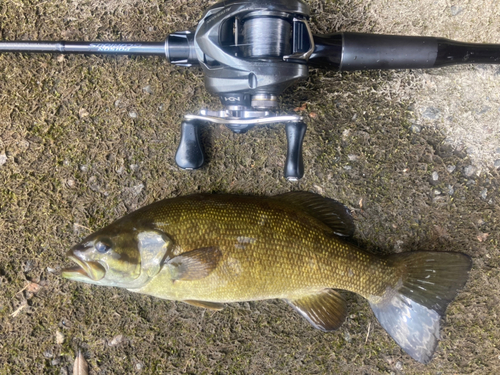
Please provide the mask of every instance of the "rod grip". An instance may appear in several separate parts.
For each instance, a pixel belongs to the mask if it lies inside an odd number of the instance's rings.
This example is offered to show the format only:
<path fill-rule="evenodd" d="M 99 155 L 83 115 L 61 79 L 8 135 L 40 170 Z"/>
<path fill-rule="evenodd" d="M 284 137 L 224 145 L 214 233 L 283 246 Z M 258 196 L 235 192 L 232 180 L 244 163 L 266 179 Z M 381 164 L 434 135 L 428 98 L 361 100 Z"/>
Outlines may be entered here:
<path fill-rule="evenodd" d="M 301 122 L 296 122 L 294 123 L 288 123 L 285 125 L 285 129 L 287 140 L 287 153 L 284 172 L 285 178 L 290 181 L 296 181 L 302 178 L 304 174 L 304 169 L 302 151 L 303 140 L 306 132 L 307 127 L 305 123 Z"/>
<path fill-rule="evenodd" d="M 176 164 L 182 169 L 191 170 L 200 168 L 204 163 L 204 155 L 199 136 L 199 129 L 200 123 L 197 121 L 183 121 L 181 124 L 181 136 L 180 141 L 175 158 Z"/>

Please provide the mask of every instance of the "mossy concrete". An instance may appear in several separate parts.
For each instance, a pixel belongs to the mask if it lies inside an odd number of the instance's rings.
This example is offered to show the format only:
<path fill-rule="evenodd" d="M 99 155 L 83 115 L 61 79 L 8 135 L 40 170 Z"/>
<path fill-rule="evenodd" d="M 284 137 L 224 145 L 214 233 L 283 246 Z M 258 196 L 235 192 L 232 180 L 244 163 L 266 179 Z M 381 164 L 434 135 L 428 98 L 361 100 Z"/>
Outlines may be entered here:
<path fill-rule="evenodd" d="M 288 183 L 282 175 L 286 143 L 283 126 L 259 127 L 244 135 L 236 135 L 219 126 L 206 126 L 202 135 L 208 162 L 202 169 L 188 173 L 175 167 L 174 159 L 182 116 L 203 107 L 220 108 L 220 102 L 205 91 L 201 70 L 172 67 L 159 58 L 30 55 L 0 54 L 0 157 L 0 228 L 0 373 L 70 373 L 75 354 L 81 349 L 93 374 L 168 373 L 268 374 L 279 373 L 304 374 L 342 373 L 349 374 L 443 374 L 498 373 L 500 366 L 499 294 L 500 226 L 498 191 L 500 176 L 492 167 L 470 175 L 466 171 L 473 162 L 466 150 L 448 142 L 439 128 L 419 123 L 419 72 L 370 72 L 338 73 L 312 69 L 309 79 L 290 88 L 281 98 L 281 109 L 290 112 L 306 103 L 303 114 L 310 119 L 304 145 L 305 177 L 298 183 Z M 443 321 L 442 338 L 433 361 L 426 365 L 416 363 L 403 352 L 381 328 L 363 298 L 348 294 L 349 316 L 339 331 L 327 334 L 315 330 L 282 301 L 231 304 L 217 314 L 184 304 L 137 295 L 115 288 L 101 288 L 63 280 L 58 273 L 68 262 L 64 253 L 86 235 L 137 208 L 157 200 L 201 191 L 272 195 L 292 190 L 314 191 L 343 202 L 353 210 L 357 228 L 354 240 L 371 251 L 387 253 L 417 250 L 460 251 L 472 256 L 474 264 L 469 283 L 449 308 Z M 193 28 L 211 1 L 5 1 L 0 4 L 0 39 L 140 40 L 157 41 L 174 31 Z M 384 22 L 375 17 L 382 1 L 311 1 L 313 30 L 321 34 L 339 30 L 384 31 Z M 438 71 L 449 79 L 470 66 Z M 406 0 L 397 4 L 419 11 L 417 2 Z M 413 25 L 410 11 L 399 23 Z M 496 26 L 476 23 L 478 30 Z"/>

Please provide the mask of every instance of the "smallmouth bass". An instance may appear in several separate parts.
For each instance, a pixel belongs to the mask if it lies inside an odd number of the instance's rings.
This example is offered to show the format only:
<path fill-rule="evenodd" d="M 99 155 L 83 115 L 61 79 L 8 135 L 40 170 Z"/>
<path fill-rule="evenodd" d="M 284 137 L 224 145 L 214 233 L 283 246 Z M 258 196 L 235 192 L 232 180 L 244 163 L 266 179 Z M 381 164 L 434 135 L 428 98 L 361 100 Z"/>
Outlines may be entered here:
<path fill-rule="evenodd" d="M 67 256 L 78 265 L 63 270 L 62 277 L 91 284 L 121 287 L 132 291 L 170 300 L 180 301 L 201 307 L 218 310 L 226 303 L 280 298 L 286 301 L 316 328 L 325 331 L 336 330 L 346 317 L 346 302 L 336 288 L 355 292 L 366 298 L 379 322 L 399 345 L 414 359 L 423 363 L 430 361 L 438 343 L 441 316 L 467 280 L 472 260 L 465 254 L 449 252 L 413 252 L 379 256 L 363 251 L 344 239 L 353 234 L 354 225 L 347 208 L 336 201 L 308 192 L 292 192 L 272 197 L 199 194 L 159 201 L 131 213 L 89 236 L 69 251 Z"/>

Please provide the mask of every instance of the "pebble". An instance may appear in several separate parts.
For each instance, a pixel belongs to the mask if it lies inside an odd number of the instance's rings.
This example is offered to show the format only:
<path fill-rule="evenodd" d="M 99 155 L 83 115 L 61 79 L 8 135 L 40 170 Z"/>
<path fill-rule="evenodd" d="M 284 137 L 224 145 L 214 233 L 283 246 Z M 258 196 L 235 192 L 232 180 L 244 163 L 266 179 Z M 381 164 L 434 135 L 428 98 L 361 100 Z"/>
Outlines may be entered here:
<path fill-rule="evenodd" d="M 421 126 L 419 125 L 413 124 L 410 129 L 413 133 L 420 133 L 421 131 Z"/>
<path fill-rule="evenodd" d="M 470 165 L 464 168 L 464 175 L 467 177 L 471 177 L 475 174 L 477 169 L 472 165 Z"/>
<path fill-rule="evenodd" d="M 399 371 L 403 370 L 403 366 L 401 362 L 397 361 L 399 362 L 396 362 L 395 367 L 395 369 Z"/>
<path fill-rule="evenodd" d="M 124 336 L 120 334 L 120 335 L 115 336 L 108 344 L 108 346 L 113 347 L 118 345 L 124 341 Z"/>
<path fill-rule="evenodd" d="M 485 188 L 486 189 L 483 189 L 480 193 L 481 198 L 484 200 L 486 200 L 488 192 L 489 191 Z"/>
<path fill-rule="evenodd" d="M 349 333 L 347 331 L 344 336 L 345 341 L 349 343 L 351 342 L 351 337 Z"/>
<path fill-rule="evenodd" d="M 422 115 L 424 118 L 428 118 L 429 119 L 434 120 L 438 118 L 440 113 L 440 110 L 434 107 L 429 107 L 427 108 L 426 108 Z"/>
<path fill-rule="evenodd" d="M 139 116 L 138 115 L 136 112 L 132 111 L 130 112 L 129 113 L 129 117 L 133 119 L 135 119 Z"/>
<path fill-rule="evenodd" d="M 448 193 L 450 196 L 454 194 L 454 187 L 452 185 L 448 185 Z"/>
<path fill-rule="evenodd" d="M 148 86 L 143 87 L 143 91 L 147 93 L 152 95 L 154 93 L 150 85 L 146 85 Z"/>
<path fill-rule="evenodd" d="M 1 153 L 3 154 L 0 154 L 0 166 L 4 165 L 7 161 L 7 157 L 5 153 Z"/>
<path fill-rule="evenodd" d="M 453 5 L 450 8 L 450 12 L 452 16 L 456 16 L 462 12 L 463 10 L 463 8 L 459 6 Z"/>
<path fill-rule="evenodd" d="M 432 180 L 434 181 L 438 181 L 439 177 L 438 173 L 435 171 L 432 173 Z"/>
<path fill-rule="evenodd" d="M 457 166 L 452 165 L 448 165 L 446 168 L 449 173 L 453 173 L 455 171 L 456 167 Z"/>
<path fill-rule="evenodd" d="M 83 173 L 84 172 L 88 171 L 88 166 L 86 165 L 80 165 L 80 169 Z"/>

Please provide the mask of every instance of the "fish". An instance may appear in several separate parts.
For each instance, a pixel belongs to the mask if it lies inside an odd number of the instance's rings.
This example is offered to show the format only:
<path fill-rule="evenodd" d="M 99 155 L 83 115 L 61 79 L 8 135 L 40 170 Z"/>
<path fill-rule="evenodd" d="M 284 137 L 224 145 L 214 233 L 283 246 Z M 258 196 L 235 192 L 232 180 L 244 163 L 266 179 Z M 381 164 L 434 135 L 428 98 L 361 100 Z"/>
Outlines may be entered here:
<path fill-rule="evenodd" d="M 418 362 L 429 363 L 439 342 L 440 321 L 448 305 L 465 285 L 473 262 L 468 255 L 456 252 L 415 251 L 378 256 L 360 248 L 351 241 L 355 227 L 350 211 L 340 202 L 309 192 L 290 192 L 271 197 L 222 194 L 195 194 L 158 201 L 131 213 L 90 235 L 69 250 L 67 257 L 77 265 L 63 269 L 62 276 L 67 279 L 101 286 L 120 287 L 134 292 L 214 310 L 221 310 L 225 303 L 279 299 L 284 300 L 317 329 L 327 332 L 339 329 L 347 314 L 347 306 L 341 290 L 357 293 L 366 299 L 379 323 L 405 352 Z"/>

